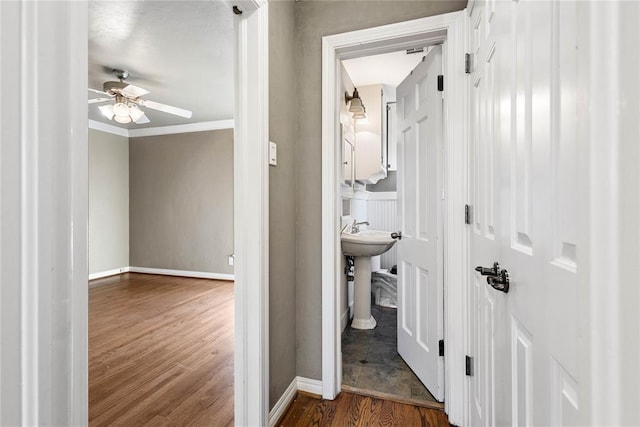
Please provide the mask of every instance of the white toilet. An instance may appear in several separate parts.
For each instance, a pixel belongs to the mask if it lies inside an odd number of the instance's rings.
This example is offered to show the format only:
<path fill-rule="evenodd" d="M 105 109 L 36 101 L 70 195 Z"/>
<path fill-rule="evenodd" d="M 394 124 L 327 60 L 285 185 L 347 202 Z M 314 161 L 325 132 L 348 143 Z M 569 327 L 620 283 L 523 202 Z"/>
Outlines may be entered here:
<path fill-rule="evenodd" d="M 371 289 L 374 296 L 375 304 L 379 306 L 390 308 L 397 308 L 397 275 L 390 273 L 388 269 L 380 269 L 380 256 L 376 256 L 371 259 L 372 276 L 371 277 L 372 282 Z"/>
<path fill-rule="evenodd" d="M 397 308 L 397 277 L 395 274 L 391 274 L 387 269 L 382 269 L 372 273 L 372 291 L 374 295 L 376 305 L 389 308 Z"/>

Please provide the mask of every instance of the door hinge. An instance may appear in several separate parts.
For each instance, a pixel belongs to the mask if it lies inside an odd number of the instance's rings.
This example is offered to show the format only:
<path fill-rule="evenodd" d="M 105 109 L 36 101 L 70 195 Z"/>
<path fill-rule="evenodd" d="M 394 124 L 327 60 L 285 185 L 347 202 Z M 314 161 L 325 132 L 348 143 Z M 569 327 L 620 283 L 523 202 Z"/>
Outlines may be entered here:
<path fill-rule="evenodd" d="M 465 356 L 465 372 L 466 376 L 473 376 L 473 358 L 469 356 Z"/>
<path fill-rule="evenodd" d="M 439 356 L 442 357 L 444 356 L 444 350 L 445 352 L 444 345 L 444 340 L 439 340 Z"/>
<path fill-rule="evenodd" d="M 437 90 L 442 92 L 444 89 L 444 76 L 442 75 L 438 75 L 437 78 Z"/>
<path fill-rule="evenodd" d="M 465 73 L 470 74 L 471 72 L 471 54 L 467 53 L 465 55 Z"/>
<path fill-rule="evenodd" d="M 472 222 L 472 208 L 470 205 L 466 204 L 465 206 L 465 210 L 464 215 L 465 224 L 470 225 Z"/>

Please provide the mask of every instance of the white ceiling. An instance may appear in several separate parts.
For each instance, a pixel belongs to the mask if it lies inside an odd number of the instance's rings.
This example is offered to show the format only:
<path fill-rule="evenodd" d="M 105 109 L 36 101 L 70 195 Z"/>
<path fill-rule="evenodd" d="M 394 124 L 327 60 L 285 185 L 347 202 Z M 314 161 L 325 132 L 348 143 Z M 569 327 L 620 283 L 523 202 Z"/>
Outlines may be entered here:
<path fill-rule="evenodd" d="M 427 49 L 425 49 L 425 53 L 407 54 L 405 50 L 401 51 L 362 57 L 353 59 L 343 60 L 343 64 L 349 76 L 356 87 L 377 84 L 387 84 L 395 87 L 399 85 L 419 63 L 424 55 L 426 55 Z"/>
<path fill-rule="evenodd" d="M 89 39 L 88 43 L 89 69 L 88 79 L 90 88 L 102 90 L 103 82 L 117 80 L 110 71 L 115 67 L 131 72 L 127 82 L 151 91 L 143 98 L 193 111 L 192 119 L 188 119 L 149 109 L 144 110 L 151 122 L 143 125 L 130 124 L 124 125 L 109 120 L 99 112 L 98 105 L 89 105 L 89 119 L 128 129 L 133 129 L 232 119 L 234 106 L 233 55 L 233 14 L 228 2 L 214 1 L 91 1 L 89 7 Z M 102 96 L 88 91 L 88 99 Z"/>

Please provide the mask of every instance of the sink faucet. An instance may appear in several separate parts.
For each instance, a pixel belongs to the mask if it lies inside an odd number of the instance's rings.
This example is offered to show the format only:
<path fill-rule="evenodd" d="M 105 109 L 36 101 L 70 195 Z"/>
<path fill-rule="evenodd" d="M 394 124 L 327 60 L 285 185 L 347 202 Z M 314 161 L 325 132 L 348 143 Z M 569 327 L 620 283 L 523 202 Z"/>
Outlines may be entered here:
<path fill-rule="evenodd" d="M 367 221 L 357 222 L 357 220 L 354 220 L 352 226 L 351 231 L 352 235 L 353 233 L 357 233 L 360 231 L 359 226 L 362 225 L 369 225 L 369 222 Z"/>

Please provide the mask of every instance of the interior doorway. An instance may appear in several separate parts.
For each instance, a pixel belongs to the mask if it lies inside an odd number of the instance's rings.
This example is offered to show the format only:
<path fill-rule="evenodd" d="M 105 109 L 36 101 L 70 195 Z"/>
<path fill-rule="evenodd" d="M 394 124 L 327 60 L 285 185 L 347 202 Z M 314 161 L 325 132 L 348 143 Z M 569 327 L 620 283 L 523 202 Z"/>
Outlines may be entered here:
<path fill-rule="evenodd" d="M 144 424 L 152 421 L 209 423 L 216 415 L 222 424 L 233 423 L 234 297 L 233 272 L 234 232 L 234 121 L 234 13 L 225 3 L 127 3 L 89 2 L 88 36 L 89 190 L 89 317 L 89 425 Z M 200 93 L 217 93 L 216 97 L 202 97 Z"/>
<path fill-rule="evenodd" d="M 233 133 L 232 156 L 233 194 L 230 202 L 233 210 L 233 243 L 235 283 L 231 287 L 231 318 L 226 318 L 225 337 L 231 335 L 245 338 L 232 340 L 231 347 L 227 347 L 226 352 L 231 351 L 232 362 L 224 369 L 228 372 L 230 367 L 232 371 L 232 383 L 226 387 L 225 396 L 219 403 L 224 403 L 226 416 L 231 409 L 231 416 L 237 425 L 265 425 L 268 419 L 268 362 L 268 329 L 266 320 L 268 316 L 268 278 L 266 266 L 268 262 L 268 226 L 266 221 L 268 210 L 268 166 L 262 161 L 266 156 L 265 143 L 268 139 L 267 133 L 268 121 L 267 75 L 268 51 L 266 32 L 268 32 L 266 2 L 249 2 L 238 5 L 222 1 L 214 6 L 222 8 L 232 19 L 232 35 L 229 44 L 233 46 L 233 89 L 235 101 L 233 109 L 234 120 L 229 126 L 226 122 L 221 128 Z M 87 248 L 78 246 L 76 253 Z M 86 55 L 83 66 L 86 76 Z M 87 40 L 87 33 L 83 32 L 83 40 Z M 86 370 L 86 357 L 82 362 Z M 86 91 L 86 79 L 82 92 Z M 227 79 L 223 85 L 229 87 Z M 256 186 L 255 181 L 264 184 Z M 83 391 L 86 400 L 86 386 Z M 252 284 L 249 291 L 248 283 Z"/>
<path fill-rule="evenodd" d="M 447 211 L 464 211 L 466 179 L 458 173 L 465 169 L 464 136 L 466 121 L 464 113 L 465 93 L 458 88 L 464 88 L 464 26 L 465 18 L 463 13 L 453 13 L 349 33 L 327 36 L 323 40 L 323 274 L 323 397 L 332 399 L 339 393 L 343 384 L 341 336 L 342 322 L 340 285 L 343 274 L 340 267 L 342 256 L 340 236 L 342 207 L 338 192 L 343 174 L 341 169 L 341 146 L 335 142 L 342 140 L 339 124 L 339 112 L 336 107 L 343 95 L 339 89 L 339 61 L 354 58 L 437 44 L 443 44 L 443 74 L 449 77 L 444 82 L 444 91 L 449 94 L 443 105 L 444 173 L 442 183 L 446 196 L 443 202 L 443 235 L 449 238 L 444 244 L 444 307 L 444 345 L 445 349 L 443 382 L 447 384 L 444 394 L 445 408 L 452 422 L 462 423 L 464 408 L 464 377 L 448 367 L 447 361 L 463 358 L 464 344 L 463 299 L 465 266 L 463 260 L 449 255 L 464 253 L 464 240 L 452 236 L 464 236 L 464 224 L 448 220 Z"/>
<path fill-rule="evenodd" d="M 31 424 L 84 425 L 88 420 L 87 365 L 87 205 L 87 69 L 88 5 L 84 2 L 27 2 L 2 2 L 3 55 L 16 60 L 1 62 L 3 87 L 11 91 L 10 102 L 19 101 L 21 108 L 2 109 L 2 120 L 14 124 L 3 130 L 3 150 L 3 163 L 12 166 L 2 172 L 10 177 L 3 199 L 2 226 L 12 233 L 3 237 L 3 243 L 22 250 L 3 251 L 3 272 L 13 278 L 2 303 L 3 315 L 11 327 L 3 349 L 2 370 L 13 373 L 2 381 L 3 395 L 11 398 L 1 418 L 8 424 Z M 268 60 L 266 2 L 241 2 L 234 17 L 236 85 L 234 164 L 235 193 L 245 195 L 234 199 L 234 211 L 243 227 L 235 227 L 235 335 L 246 339 L 234 341 L 234 390 L 235 422 L 240 425 L 266 425 L 268 421 L 268 331 L 268 230 L 266 226 L 268 193 L 267 136 L 268 121 L 267 76 Z M 38 90 L 39 83 L 54 81 L 65 90 Z"/>
<path fill-rule="evenodd" d="M 364 228 L 364 233 L 397 232 L 402 236 L 386 252 L 356 261 L 358 257 L 348 255 L 346 277 L 341 283 L 340 295 L 343 390 L 388 397 L 425 406 L 441 407 L 444 399 L 443 358 L 439 344 L 443 338 L 443 285 L 442 181 L 442 110 L 443 105 L 442 44 L 418 46 L 395 52 L 343 60 L 340 88 L 353 96 L 351 101 L 339 106 L 341 129 L 353 129 L 354 150 L 348 150 L 350 144 L 340 151 L 352 155 L 343 157 L 341 162 L 345 168 L 337 203 L 342 205 L 341 236 L 352 240 Z M 353 308 L 362 306 L 362 297 L 370 300 L 372 321 L 361 317 Z M 370 263 L 371 277 L 369 283 L 353 278 L 363 274 L 363 262 Z M 361 107 L 367 114 L 348 113 Z"/>

